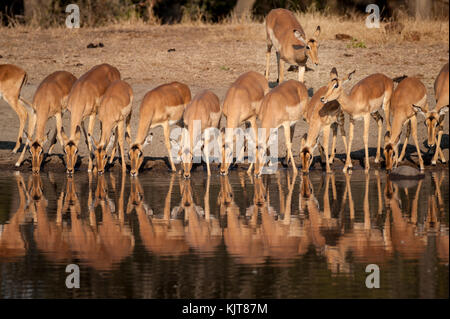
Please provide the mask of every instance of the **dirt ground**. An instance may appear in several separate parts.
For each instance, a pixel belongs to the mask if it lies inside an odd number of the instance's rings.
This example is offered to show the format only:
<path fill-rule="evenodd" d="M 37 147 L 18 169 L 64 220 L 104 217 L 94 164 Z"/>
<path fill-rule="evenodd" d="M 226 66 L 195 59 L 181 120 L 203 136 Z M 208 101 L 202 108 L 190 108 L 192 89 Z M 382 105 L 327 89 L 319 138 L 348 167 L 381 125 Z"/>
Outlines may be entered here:
<path fill-rule="evenodd" d="M 31 101 L 36 88 L 44 77 L 57 70 L 66 70 L 78 77 L 95 65 L 106 62 L 116 66 L 120 71 L 123 79 L 131 84 L 134 92 L 134 100 L 132 120 L 132 138 L 136 132 L 140 104 L 145 93 L 158 85 L 176 80 L 188 84 L 193 95 L 204 89 L 212 89 L 222 102 L 229 86 L 242 73 L 251 70 L 265 73 L 265 32 L 263 23 L 250 25 L 165 26 L 114 27 L 107 29 L 82 29 L 78 30 L 60 29 L 39 30 L 17 29 L 0 29 L 0 64 L 14 63 L 28 72 L 28 83 L 23 87 L 22 96 Z M 320 64 L 305 74 L 306 85 L 311 94 L 328 82 L 330 69 L 335 66 L 342 75 L 356 69 L 354 78 L 347 86 L 347 91 L 359 80 L 372 73 L 381 72 L 392 78 L 400 75 L 417 76 L 427 87 L 430 106 L 435 107 L 433 83 L 441 67 L 448 61 L 449 42 L 404 42 L 367 43 L 365 48 L 354 48 L 346 41 L 334 40 L 333 28 L 327 28 L 320 44 L 319 54 Z M 0 105 L 0 167 L 13 169 L 18 155 L 10 154 L 15 142 L 18 126 L 18 119 L 15 113 L 2 99 Z M 146 148 L 144 155 L 154 158 L 167 157 L 161 129 L 156 127 L 152 144 Z M 352 151 L 356 166 L 363 155 L 362 121 L 356 121 Z M 307 124 L 300 120 L 296 127 L 294 138 L 294 155 L 298 161 L 300 138 L 307 130 Z M 372 163 L 374 159 L 377 135 L 376 124 L 372 120 L 370 132 L 370 150 Z M 274 50 L 271 56 L 270 80 L 272 88 L 276 79 L 276 61 Z M 448 116 L 445 123 L 445 134 L 443 138 L 444 154 L 449 157 Z M 426 135 L 423 117 L 419 116 L 419 141 L 425 143 Z M 49 162 L 55 163 L 55 169 L 64 169 L 61 159 L 54 155 Z M 342 141 L 338 136 L 337 151 L 340 159 L 344 158 Z M 410 160 L 418 162 L 414 146 L 409 145 Z M 279 155 L 284 156 L 284 137 L 280 141 Z M 81 142 L 80 155 L 87 156 L 87 147 Z M 104 43 L 103 47 L 87 49 L 88 44 Z M 64 126 L 69 128 L 69 113 L 64 114 Z M 296 79 L 297 73 L 287 71 L 287 79 Z M 31 163 L 25 162 L 22 168 L 28 170 Z M 57 146 L 54 152 L 62 153 L 61 147 Z M 49 127 L 55 127 L 54 120 L 50 120 Z M 337 160 L 336 166 L 342 166 L 342 160 Z M 422 151 L 426 152 L 426 147 L 422 143 Z"/>

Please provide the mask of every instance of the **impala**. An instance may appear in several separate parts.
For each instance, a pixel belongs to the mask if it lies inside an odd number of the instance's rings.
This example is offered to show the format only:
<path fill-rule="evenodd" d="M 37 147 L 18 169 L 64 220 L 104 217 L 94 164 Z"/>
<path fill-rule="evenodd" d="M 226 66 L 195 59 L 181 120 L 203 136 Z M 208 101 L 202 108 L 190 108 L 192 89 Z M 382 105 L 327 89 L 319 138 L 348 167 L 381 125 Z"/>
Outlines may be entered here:
<path fill-rule="evenodd" d="M 148 134 L 149 129 L 159 126 L 163 126 L 166 148 L 167 148 L 172 171 L 177 171 L 172 159 L 170 138 L 170 126 L 181 121 L 186 106 L 191 100 L 191 93 L 189 87 L 184 84 L 177 82 L 174 82 L 162 85 L 150 91 L 145 95 L 140 107 L 138 131 L 134 142 L 130 149 L 129 154 L 131 164 L 131 168 L 130 172 L 132 176 L 136 176 L 143 161 L 143 150 L 150 142 L 152 138 L 152 134 Z"/>
<path fill-rule="evenodd" d="M 122 168 L 122 172 L 126 172 L 126 165 L 124 155 L 124 130 L 126 126 L 126 136 L 128 144 L 131 144 L 130 137 L 131 132 L 130 123 L 133 98 L 133 94 L 131 86 L 127 83 L 121 80 L 116 80 L 107 89 L 103 97 L 97 112 L 99 121 L 101 122 L 101 136 L 99 142 L 91 141 L 96 159 L 97 174 L 103 174 L 107 160 L 107 155 L 115 140 L 118 141 L 121 155 Z M 110 159 L 110 164 L 114 158 L 114 151 Z M 116 132 L 115 136 L 113 133 L 114 129 Z M 88 136 L 92 139 L 91 135 Z"/>
<path fill-rule="evenodd" d="M 275 9 L 270 11 L 266 19 L 267 48 L 266 59 L 266 80 L 269 76 L 270 54 L 273 46 L 275 46 L 278 69 L 278 78 L 277 82 L 282 83 L 284 78 L 284 62 L 299 65 L 298 74 L 298 81 L 304 82 L 304 75 L 308 58 L 317 66 L 319 64 L 318 53 L 318 38 L 320 34 L 320 26 L 318 26 L 312 38 L 307 39 L 306 35 L 302 27 L 292 12 L 285 9 Z"/>
<path fill-rule="evenodd" d="M 227 92 L 223 105 L 223 113 L 226 118 L 226 126 L 222 154 L 222 163 L 220 169 L 220 174 L 224 175 L 228 174 L 229 167 L 233 152 L 232 146 L 234 129 L 238 127 L 244 122 L 250 123 L 253 133 L 254 138 L 257 139 L 257 126 L 256 121 L 264 95 L 268 93 L 269 89 L 267 80 L 261 74 L 251 71 L 241 75 L 232 85 Z M 244 154 L 244 147 L 242 147 L 237 158 L 238 162 Z M 247 171 L 250 173 L 252 168 L 252 163 Z M 236 148 L 236 153 L 239 151 Z"/>
<path fill-rule="evenodd" d="M 330 164 L 334 161 L 336 139 L 338 126 L 341 128 L 341 133 L 346 152 L 347 150 L 347 144 L 344 127 L 344 114 L 341 109 L 339 103 L 335 100 L 325 104 L 320 101 L 320 99 L 328 88 L 324 86 L 319 89 L 312 97 L 307 106 L 306 114 L 305 118 L 309 125 L 307 136 L 302 143 L 300 154 L 300 160 L 302 164 L 302 171 L 307 172 L 313 160 L 313 152 L 317 145 L 320 133 L 323 132 L 323 146 L 325 154 L 326 166 L 326 171 L 331 173 Z M 333 135 L 331 151 L 331 158 L 328 157 L 328 150 L 330 129 L 332 129 Z"/>
<path fill-rule="evenodd" d="M 350 155 L 353 138 L 354 120 L 362 118 L 364 121 L 364 133 L 363 137 L 365 149 L 365 170 L 367 173 L 370 167 L 369 160 L 368 145 L 370 118 L 371 117 L 377 122 L 378 128 L 378 137 L 376 158 L 374 163 L 378 163 L 380 159 L 380 152 L 382 125 L 383 119 L 378 111 L 382 104 L 386 119 L 387 130 L 390 131 L 389 109 L 391 96 L 393 91 L 393 80 L 380 73 L 371 75 L 361 80 L 351 89 L 350 94 L 345 93 L 342 86 L 348 81 L 350 81 L 355 71 L 350 73 L 345 80 L 339 79 L 336 68 L 333 68 L 330 73 L 330 80 L 326 92 L 321 99 L 322 104 L 333 100 L 337 100 L 341 106 L 342 110 L 350 116 L 350 123 L 346 159 L 343 171 L 347 171 L 348 168 L 352 168 L 352 164 Z"/>
<path fill-rule="evenodd" d="M 408 77 L 399 83 L 392 96 L 391 103 L 391 110 L 393 114 L 392 128 L 392 132 L 387 132 L 385 136 L 385 143 L 384 152 L 386 164 L 386 170 L 389 171 L 401 160 L 405 153 L 403 150 L 399 159 L 398 154 L 398 145 L 403 126 L 409 121 L 411 126 L 412 134 L 416 147 L 420 165 L 420 170 L 423 170 L 424 168 L 421 152 L 417 136 L 417 113 L 423 111 L 428 112 L 427 95 L 426 88 L 422 82 L 416 78 Z M 407 139 L 409 134 L 407 134 L 403 149 L 404 151 L 406 149 Z"/>
<path fill-rule="evenodd" d="M 445 114 L 449 108 L 449 63 L 444 65 L 436 79 L 434 85 L 434 90 L 436 101 L 436 105 L 434 110 L 430 111 L 426 114 L 425 125 L 427 126 L 428 134 L 428 146 L 432 147 L 436 144 L 435 154 L 432 159 L 432 165 L 436 165 L 439 155 L 443 163 L 447 163 L 440 145 L 443 132 L 443 123 L 445 118 Z M 438 129 L 438 133 L 437 144 L 436 141 L 436 129 Z"/>
<path fill-rule="evenodd" d="M 218 128 L 222 112 L 219 99 L 214 93 L 208 90 L 204 90 L 196 95 L 186 108 L 183 117 L 184 124 L 188 131 L 189 136 L 183 135 L 183 139 L 181 152 L 183 164 L 184 177 L 189 179 L 192 166 L 193 154 L 193 148 L 197 146 L 193 144 L 201 137 L 199 136 L 194 136 L 196 133 L 201 134 L 210 128 Z M 205 138 L 203 151 L 205 155 L 208 176 L 211 176 L 209 158 L 209 147 L 210 140 Z M 195 132 L 194 127 L 196 122 L 200 121 L 200 132 Z"/>
<path fill-rule="evenodd" d="M 64 150 L 66 154 L 66 159 L 67 173 L 72 175 L 77 159 L 78 147 L 81 135 L 81 131 L 80 126 L 82 126 L 89 152 L 89 157 L 88 172 L 92 171 L 93 164 L 91 155 L 92 147 L 88 134 L 92 135 L 95 122 L 95 117 L 102 98 L 109 85 L 113 82 L 120 79 L 120 72 L 114 67 L 108 64 L 102 64 L 93 67 L 75 82 L 69 95 L 68 100 L 67 109 L 70 111 L 71 117 L 70 138 L 67 137 L 62 129 L 62 135 L 64 142 Z M 86 132 L 83 121 L 87 117 L 89 117 L 88 132 Z"/>
<path fill-rule="evenodd" d="M 23 86 L 27 81 L 27 75 L 25 71 L 19 67 L 11 64 L 0 64 L 0 98 L 3 98 L 12 108 L 17 114 L 19 118 L 19 131 L 15 146 L 12 152 L 16 153 L 20 147 L 22 142 L 22 138 L 28 114 L 27 113 L 27 108 L 31 105 L 19 95 Z"/>
<path fill-rule="evenodd" d="M 32 169 L 33 173 L 38 173 L 44 156 L 43 148 L 48 139 L 45 133 L 45 127 L 48 121 L 51 117 L 55 117 L 56 123 L 56 129 L 51 140 L 50 147 L 48 153 L 51 154 L 56 141 L 57 136 L 62 148 L 64 144 L 61 133 L 62 129 L 62 117 L 63 113 L 66 109 L 68 96 L 73 85 L 77 79 L 74 75 L 66 71 L 56 71 L 45 78 L 40 84 L 35 93 L 33 100 L 29 123 L 26 143 L 18 160 L 15 165 L 19 167 L 23 161 L 26 149 L 29 145 L 32 158 Z M 35 136 L 33 141 L 30 140 L 35 129 Z"/>
<path fill-rule="evenodd" d="M 262 102 L 259 117 L 261 121 L 261 128 L 264 140 L 262 145 L 257 146 L 257 152 L 255 168 L 255 175 L 260 177 L 264 166 L 263 157 L 266 151 L 267 145 L 270 135 L 270 130 L 277 129 L 282 126 L 284 130 L 285 141 L 287 150 L 287 164 L 291 159 L 293 171 L 297 172 L 292 152 L 292 140 L 294 133 L 296 123 L 303 115 L 308 99 L 308 93 L 304 84 L 294 80 L 290 80 L 283 83 L 268 93 L 264 98 Z M 259 144 L 262 142 L 258 139 Z"/>

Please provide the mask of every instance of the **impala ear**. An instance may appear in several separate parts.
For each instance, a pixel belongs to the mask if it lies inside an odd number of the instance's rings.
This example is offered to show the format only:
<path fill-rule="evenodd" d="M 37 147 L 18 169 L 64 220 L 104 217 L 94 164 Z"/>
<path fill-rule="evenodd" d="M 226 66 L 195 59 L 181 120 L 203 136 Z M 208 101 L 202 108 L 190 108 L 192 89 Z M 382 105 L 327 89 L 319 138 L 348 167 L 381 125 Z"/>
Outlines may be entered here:
<path fill-rule="evenodd" d="M 153 137 L 153 133 L 150 133 L 146 138 L 143 144 L 142 148 L 143 148 L 149 144 L 151 143 Z"/>
<path fill-rule="evenodd" d="M 321 30 L 320 26 L 317 26 L 315 33 L 313 35 L 313 39 L 317 40 L 318 39 L 321 32 Z"/>
<path fill-rule="evenodd" d="M 24 138 L 27 144 L 31 144 L 31 141 L 29 136 L 27 132 L 25 130 L 24 132 Z"/>
<path fill-rule="evenodd" d="M 445 115 L 445 113 L 449 111 L 449 105 L 447 105 L 443 107 L 438 111 L 439 116 L 440 115 L 441 116 Z"/>
<path fill-rule="evenodd" d="M 78 145 L 80 140 L 81 134 L 81 130 L 79 124 L 76 128 L 74 140 L 74 142 L 77 146 Z"/>
<path fill-rule="evenodd" d="M 63 140 L 63 144 L 66 145 L 68 143 L 69 139 L 66 134 L 63 127 L 61 127 L 61 135 Z"/>
<path fill-rule="evenodd" d="M 303 37 L 302 33 L 297 30 L 294 30 L 294 36 L 299 40 L 305 44 L 303 45 L 306 45 L 306 41 Z"/>
<path fill-rule="evenodd" d="M 114 133 L 110 136 L 106 149 L 104 150 L 108 153 L 113 146 L 115 141 L 115 135 Z"/>
<path fill-rule="evenodd" d="M 42 147 L 48 142 L 49 138 L 50 130 L 49 130 L 44 137 L 44 139 L 41 144 L 42 146 Z"/>
<path fill-rule="evenodd" d="M 419 114 L 421 114 L 425 116 L 425 114 L 427 111 L 427 110 L 420 106 L 416 105 L 413 104 L 412 106 L 414 111 L 416 115 Z"/>
<path fill-rule="evenodd" d="M 334 67 L 333 67 L 330 73 L 330 79 L 332 80 L 338 78 L 338 73 L 336 68 Z"/>
<path fill-rule="evenodd" d="M 92 136 L 88 133 L 88 139 L 90 140 L 92 147 L 93 147 L 92 152 L 95 152 L 97 149 L 97 145 L 94 140 Z"/>
<path fill-rule="evenodd" d="M 343 81 L 342 85 L 343 84 L 351 80 L 353 76 L 356 71 L 355 69 L 354 71 L 350 72 L 347 76 L 347 78 Z"/>
<path fill-rule="evenodd" d="M 391 135 L 389 131 L 385 133 L 384 139 L 385 145 L 389 143 Z"/>

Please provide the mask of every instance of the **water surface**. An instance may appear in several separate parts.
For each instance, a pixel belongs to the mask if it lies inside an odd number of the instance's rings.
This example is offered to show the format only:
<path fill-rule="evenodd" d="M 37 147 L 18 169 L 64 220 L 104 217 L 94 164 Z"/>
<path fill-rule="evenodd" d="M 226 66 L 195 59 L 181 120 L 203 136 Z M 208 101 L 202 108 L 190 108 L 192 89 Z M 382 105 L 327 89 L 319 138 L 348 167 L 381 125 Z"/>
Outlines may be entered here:
<path fill-rule="evenodd" d="M 0 298 L 303 298 L 448 298 L 449 227 L 448 210 L 448 170 L 428 172 L 423 180 L 404 182 L 390 181 L 384 172 L 372 170 L 367 177 L 363 171 L 356 171 L 351 175 L 313 173 L 295 176 L 289 171 L 281 170 L 276 174 L 255 179 L 240 171 L 232 171 L 228 178 L 214 175 L 209 178 L 202 172 L 195 172 L 191 180 L 184 180 L 177 175 L 146 173 L 137 178 L 112 173 L 98 177 L 79 172 L 72 179 L 63 174 L 43 173 L 39 176 L 4 171 L 0 173 Z M 67 264 L 78 264 L 81 272 L 80 289 L 66 289 Z M 381 276 L 379 289 L 368 289 L 365 284 L 368 264 L 378 264 Z"/>

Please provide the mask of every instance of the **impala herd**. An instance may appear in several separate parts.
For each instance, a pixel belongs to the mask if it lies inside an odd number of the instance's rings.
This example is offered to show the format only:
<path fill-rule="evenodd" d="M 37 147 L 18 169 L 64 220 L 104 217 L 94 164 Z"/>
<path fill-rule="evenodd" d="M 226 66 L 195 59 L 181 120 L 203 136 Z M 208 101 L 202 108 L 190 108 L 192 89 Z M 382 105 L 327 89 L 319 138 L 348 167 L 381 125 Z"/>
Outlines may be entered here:
<path fill-rule="evenodd" d="M 352 168 L 351 154 L 355 120 L 364 119 L 364 131 L 365 171 L 370 169 L 368 150 L 370 119 L 376 120 L 378 133 L 375 163 L 380 163 L 383 122 L 387 125 L 383 151 L 386 169 L 390 171 L 404 158 L 410 132 L 416 146 L 420 169 L 424 169 L 417 133 L 417 113 L 423 113 L 428 132 L 427 145 L 436 149 L 431 163 L 435 165 L 439 157 L 444 164 L 445 158 L 440 146 L 445 115 L 449 107 L 449 64 L 444 65 L 434 84 L 435 109 L 430 110 L 427 100 L 427 90 L 419 78 L 407 77 L 397 82 L 380 73 L 373 74 L 361 80 L 346 93 L 345 84 L 352 79 L 355 71 L 340 77 L 336 68 L 332 68 L 329 81 L 309 99 L 308 90 L 303 82 L 307 59 L 318 66 L 318 49 L 319 25 L 312 37 L 308 38 L 292 12 L 284 9 L 274 9 L 266 18 L 267 56 L 265 76 L 252 71 L 243 74 L 230 86 L 222 106 L 218 97 L 208 89 L 191 98 L 190 87 L 178 82 L 164 84 L 148 92 L 141 102 L 137 135 L 132 143 L 130 122 L 132 113 L 133 92 L 129 84 L 122 80 L 119 70 L 108 64 L 97 65 L 79 78 L 66 71 L 56 71 L 42 81 L 35 93 L 32 103 L 27 102 L 19 93 L 27 78 L 26 72 L 13 64 L 0 65 L 0 95 L 17 113 L 20 121 L 18 137 L 13 152 L 18 152 L 25 134 L 25 144 L 16 166 L 21 166 L 28 148 L 32 156 L 32 171 L 38 174 L 44 157 L 44 145 L 50 140 L 49 155 L 58 140 L 64 151 L 67 174 L 74 174 L 82 130 L 89 150 L 88 171 L 104 172 L 107 161 L 112 162 L 118 146 L 120 152 L 122 171 L 126 171 L 124 135 L 129 147 L 130 175 L 137 176 L 144 159 L 143 150 L 152 140 L 151 128 L 162 126 L 171 170 L 176 171 L 172 156 L 172 142 L 179 143 L 184 177 L 189 179 L 197 136 L 210 128 L 220 129 L 222 115 L 226 120 L 219 139 L 221 158 L 220 175 L 226 175 L 233 161 L 234 130 L 244 123 L 251 125 L 253 138 L 256 147 L 255 176 L 261 176 L 271 131 L 283 127 L 287 152 L 285 164 L 291 163 L 293 171 L 298 172 L 293 155 L 292 142 L 296 123 L 303 118 L 309 125 L 308 132 L 302 137 L 299 152 L 302 171 L 307 172 L 312 164 L 314 151 L 318 145 L 328 173 L 334 160 L 337 133 L 339 127 L 346 152 L 344 172 Z M 278 86 L 270 91 L 268 82 L 270 55 L 273 46 L 275 47 L 278 66 Z M 284 81 L 284 62 L 299 65 L 298 80 Z M 187 129 L 178 141 L 170 140 L 170 126 L 177 124 Z M 208 175 L 211 175 L 208 145 L 214 137 L 204 141 L 203 150 L 206 161 Z M 67 137 L 62 124 L 62 116 L 67 109 L 70 113 L 70 129 Z M 56 118 L 56 130 L 52 136 L 44 130 L 50 117 Z M 100 122 L 100 141 L 94 141 L 93 134 L 96 117 Z M 407 124 L 407 132 L 402 151 L 398 152 L 402 129 Z M 347 137 L 344 128 L 344 114 L 349 116 L 350 125 Z M 236 149 L 237 160 L 242 160 L 245 149 Z M 329 152 L 329 134 L 331 130 L 333 136 L 330 157 Z M 194 129 L 195 122 L 200 123 L 200 133 Z M 83 123 L 88 117 L 89 121 L 87 131 Z M 323 146 L 317 140 L 323 134 Z M 28 117 L 28 131 L 23 132 Z M 248 173 L 254 168 L 251 163 Z M 380 113 L 382 107 L 384 119 Z"/>

